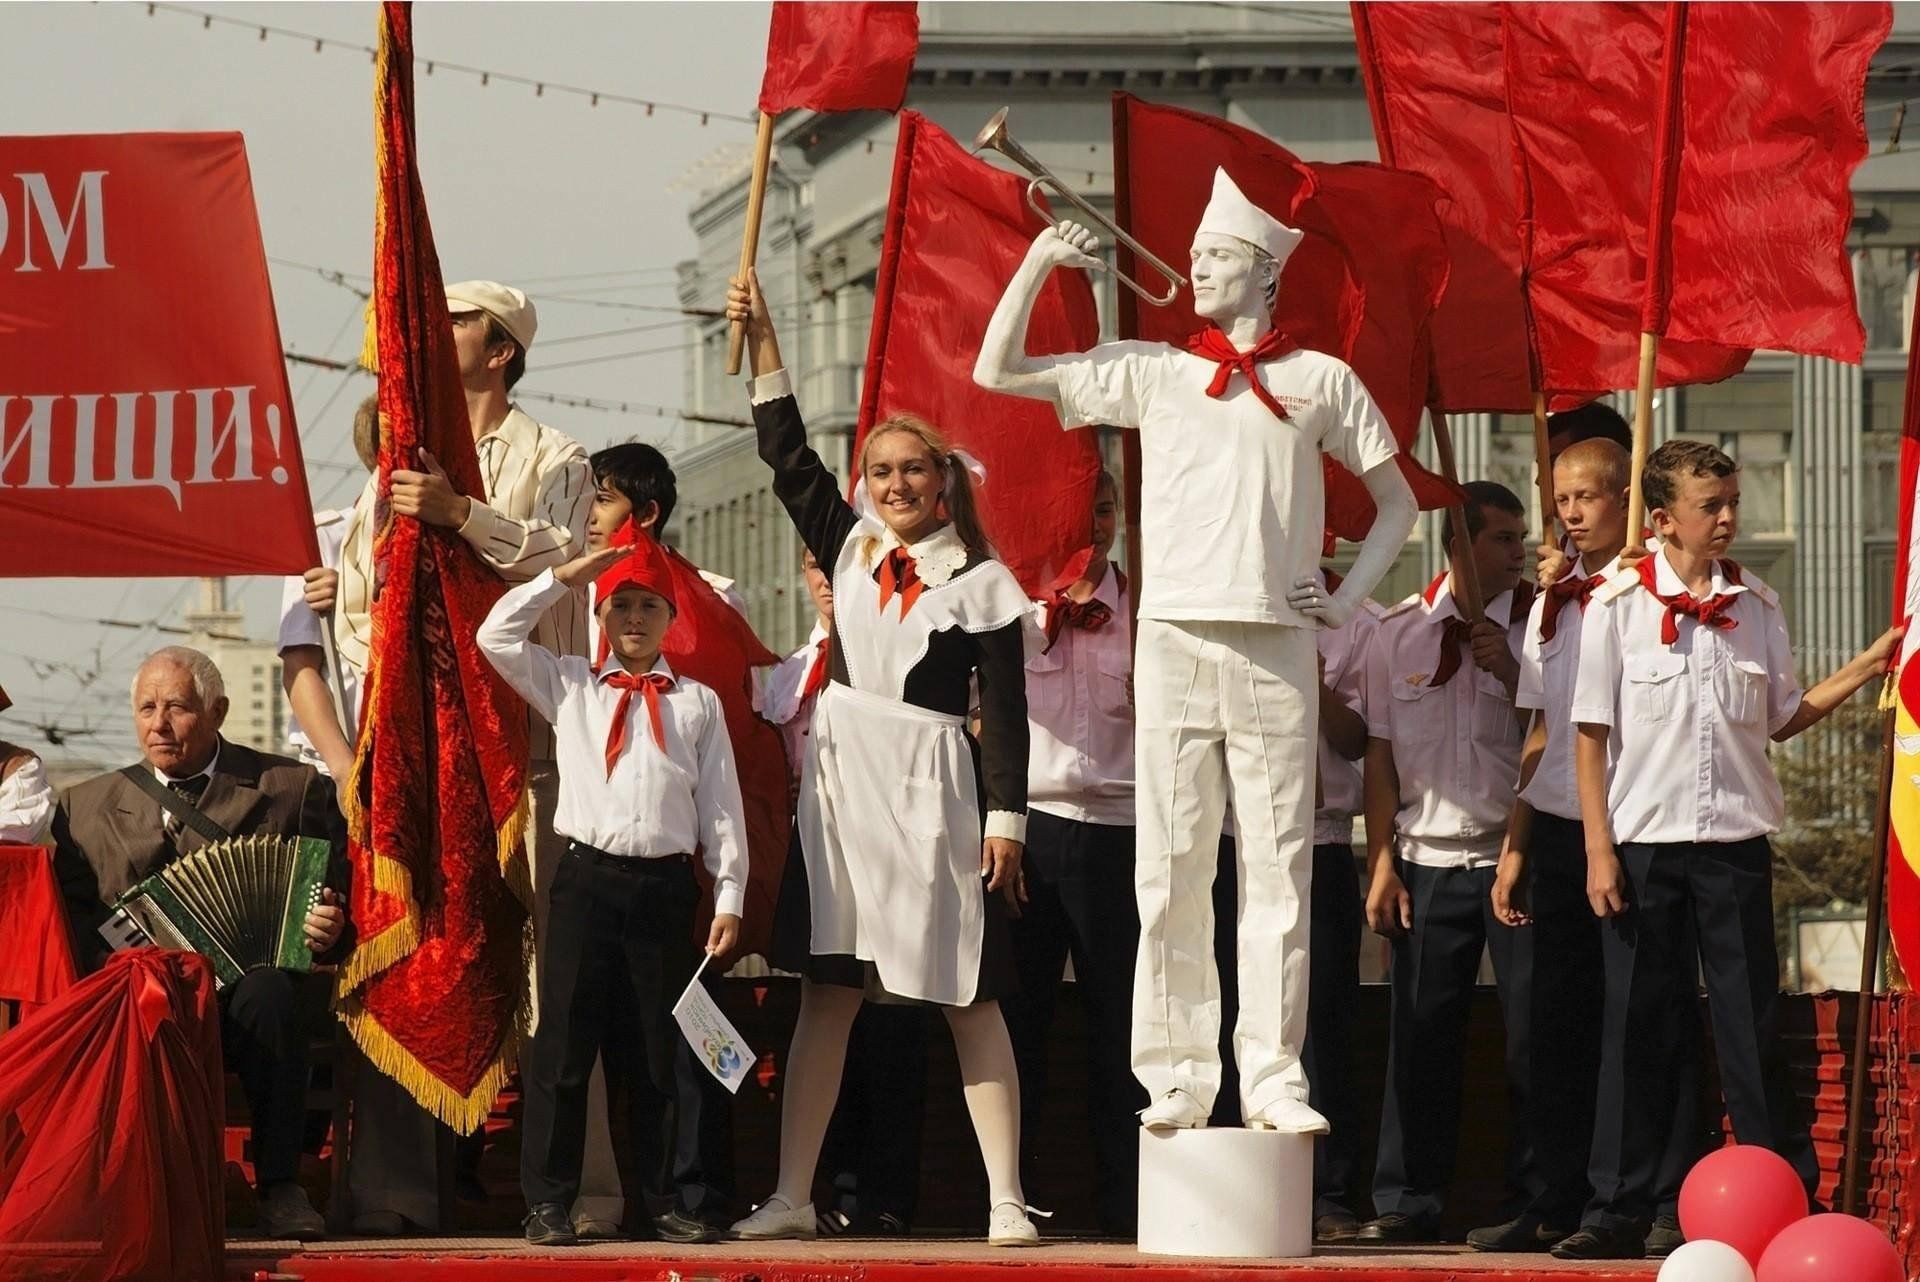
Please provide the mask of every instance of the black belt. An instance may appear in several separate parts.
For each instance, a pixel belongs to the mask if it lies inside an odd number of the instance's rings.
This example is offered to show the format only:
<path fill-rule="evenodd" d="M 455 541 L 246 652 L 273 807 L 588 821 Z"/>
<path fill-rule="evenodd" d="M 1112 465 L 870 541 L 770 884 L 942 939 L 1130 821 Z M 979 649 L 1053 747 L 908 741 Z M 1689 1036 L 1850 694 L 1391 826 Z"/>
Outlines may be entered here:
<path fill-rule="evenodd" d="M 628 870 L 647 867 L 656 868 L 678 866 L 692 867 L 692 856 L 684 853 L 662 856 L 644 856 L 622 855 L 605 851 L 576 840 L 569 839 L 567 850 L 591 859 L 598 864 Z"/>

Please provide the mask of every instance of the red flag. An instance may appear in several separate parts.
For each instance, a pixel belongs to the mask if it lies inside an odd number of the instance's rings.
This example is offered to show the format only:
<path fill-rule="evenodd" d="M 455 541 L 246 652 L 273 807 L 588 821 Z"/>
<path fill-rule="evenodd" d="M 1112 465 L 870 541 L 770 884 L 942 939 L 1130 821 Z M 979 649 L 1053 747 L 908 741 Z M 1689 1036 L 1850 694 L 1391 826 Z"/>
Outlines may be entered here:
<path fill-rule="evenodd" d="M 1063 431 L 1049 406 L 980 390 L 971 369 L 1002 290 L 1044 224 L 1025 203 L 1028 180 L 973 157 L 936 125 L 911 111 L 902 112 L 854 454 L 873 425 L 893 413 L 921 415 L 986 465 L 987 481 L 977 494 L 985 527 L 999 554 L 1031 596 L 1042 597 L 1090 539 L 1094 481 L 1101 467 L 1093 431 Z M 1055 272 L 1041 293 L 1027 334 L 1030 352 L 1053 354 L 1085 350 L 1098 342 L 1098 321 L 1090 287 L 1082 272 Z"/>
<path fill-rule="evenodd" d="M 1909 341 L 1899 476 L 1899 512 L 1891 623 L 1908 623 L 1895 665 L 1893 787 L 1889 795 L 1887 914 L 1891 939 L 1902 968 L 1909 977 L 1920 974 L 1920 790 L 1909 784 L 1920 772 L 1920 633 L 1913 626 L 1920 613 L 1920 480 L 1920 309 L 1915 309 Z"/>
<path fill-rule="evenodd" d="M 775 0 L 772 7 L 766 63 L 758 109 L 770 115 L 798 107 L 823 112 L 865 110 L 898 111 L 904 100 L 918 44 L 917 3 L 805 3 L 794 0 Z"/>
<path fill-rule="evenodd" d="M 791 822 L 788 761 L 780 731 L 756 713 L 753 706 L 753 668 L 777 664 L 781 659 L 763 646 L 748 623 L 682 555 L 668 548 L 666 558 L 673 572 L 676 614 L 661 649 L 674 671 L 712 688 L 722 701 L 746 814 L 749 874 L 739 947 L 740 954 L 768 954 L 779 887 L 789 845 Z M 704 862 L 696 861 L 696 871 L 706 896 L 696 930 L 696 940 L 704 946 L 712 913 L 711 888 Z"/>
<path fill-rule="evenodd" d="M 1307 163 L 1267 138 L 1214 116 L 1145 102 L 1123 93 L 1114 96 L 1117 185 L 1123 188 L 1130 233 L 1167 262 L 1184 262 L 1210 192 L 1215 168 L 1223 167 L 1252 201 L 1306 234 L 1286 263 L 1280 283 L 1274 323 L 1304 347 L 1339 357 L 1353 367 L 1383 411 L 1402 449 L 1399 462 L 1422 508 L 1444 507 L 1460 497 L 1408 452 L 1418 432 L 1430 384 L 1429 326 L 1448 281 L 1446 245 L 1434 207 L 1441 194 L 1426 178 L 1370 164 Z M 1325 459 L 1328 531 L 1346 539 L 1363 539 L 1375 513 L 1365 486 L 1333 460 Z M 1190 293 L 1183 293 L 1171 306 L 1138 308 L 1138 337 L 1181 345 L 1204 326 L 1192 310 Z"/>
<path fill-rule="evenodd" d="M 9 576 L 297 574 L 318 562 L 309 497 L 242 136 L 236 133 L 143 134 L 0 138 L 0 171 L 9 177 L 0 205 L 0 463 L 0 542 Z"/>
<path fill-rule="evenodd" d="M 414 125 L 410 4 L 383 4 L 376 74 L 375 337 L 380 375 L 380 492 L 373 546 L 375 590 L 363 729 L 347 803 L 357 944 L 338 977 L 342 1019 L 365 1054 L 451 1127 L 469 1133 L 483 1122 L 510 1069 L 525 990 L 523 898 L 531 895 L 524 854 L 526 710 L 477 649 L 475 633 L 504 586 L 456 532 L 392 514 L 385 498 L 392 469 L 410 467 L 422 447 L 439 459 L 459 493 L 484 493 L 458 372 L 442 279 L 418 171 Z"/>
<path fill-rule="evenodd" d="M 1382 160 L 1429 176 L 1448 194 L 1440 206 L 1454 271 L 1433 328 L 1439 402 L 1446 410 L 1528 412 L 1537 386 L 1565 406 L 1636 382 L 1640 306 L 1646 279 L 1646 233 L 1652 189 L 1664 26 L 1657 6 L 1651 23 L 1622 21 L 1631 5 L 1452 5 L 1383 3 L 1351 7 Z M 1690 340 L 1676 332 L 1660 349 L 1656 380 L 1662 385 L 1716 381 L 1745 368 L 1746 349 Z"/>

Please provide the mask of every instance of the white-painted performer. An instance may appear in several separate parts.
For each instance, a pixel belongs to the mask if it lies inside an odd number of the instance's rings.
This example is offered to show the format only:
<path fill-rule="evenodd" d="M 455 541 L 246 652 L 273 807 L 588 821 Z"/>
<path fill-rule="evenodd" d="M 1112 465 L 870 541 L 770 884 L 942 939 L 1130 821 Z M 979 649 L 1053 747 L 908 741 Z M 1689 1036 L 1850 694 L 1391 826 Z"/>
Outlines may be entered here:
<path fill-rule="evenodd" d="M 1316 629 L 1344 624 L 1359 609 L 1397 556 L 1417 514 L 1388 425 L 1355 372 L 1337 358 L 1296 347 L 1271 324 L 1280 268 L 1303 235 L 1256 207 L 1220 169 L 1190 252 L 1194 310 L 1209 326 L 1183 350 L 1158 342 L 1114 342 L 1068 357 L 1027 356 L 1026 331 L 1036 297 L 1053 267 L 1098 267 L 1096 236 L 1068 221 L 1037 237 L 989 323 L 974 376 L 982 387 L 1053 402 L 1064 428 L 1099 423 L 1139 430 L 1142 455 L 1142 576 L 1136 662 L 1137 888 L 1142 934 L 1135 981 L 1131 1063 L 1153 1100 L 1141 1118 L 1152 1129 L 1204 1126 L 1220 1085 L 1220 986 L 1212 955 L 1211 887 L 1222 820 L 1230 802 L 1238 830 L 1238 960 L 1240 1008 L 1234 1043 L 1247 1124 L 1291 1133 L 1324 1134 L 1328 1123 L 1311 1107 L 1299 1050 L 1306 1031 L 1310 875 L 1318 727 Z M 1324 524 L 1323 451 L 1362 478 L 1379 511 L 1351 572 L 1332 593 L 1316 575 Z"/>

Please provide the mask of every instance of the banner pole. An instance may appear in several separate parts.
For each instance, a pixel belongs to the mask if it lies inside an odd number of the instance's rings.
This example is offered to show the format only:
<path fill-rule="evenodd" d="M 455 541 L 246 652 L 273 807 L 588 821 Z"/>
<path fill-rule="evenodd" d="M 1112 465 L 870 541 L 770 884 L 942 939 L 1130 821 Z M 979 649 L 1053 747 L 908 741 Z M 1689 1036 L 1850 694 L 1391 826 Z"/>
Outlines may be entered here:
<path fill-rule="evenodd" d="M 1633 424 L 1626 554 L 1645 553 L 1644 531 L 1646 519 L 1643 472 L 1650 449 L 1652 402 L 1660 336 L 1651 332 L 1642 332 L 1640 338 L 1639 363 Z"/>
<path fill-rule="evenodd" d="M 762 110 L 759 114 L 755 153 L 745 214 L 742 245 L 737 276 L 744 280 L 756 264 L 765 194 L 771 162 L 774 116 Z M 730 322 L 728 355 L 726 372 L 729 376 L 738 375 L 742 366 L 745 337 L 745 322 Z"/>
<path fill-rule="evenodd" d="M 1860 1171 L 1862 1142 L 1870 1082 L 1869 1059 L 1874 996 L 1879 982 L 1885 890 L 1888 873 L 1891 793 L 1895 753 L 1896 701 L 1884 712 L 1873 843 L 1860 983 L 1856 999 L 1854 1036 L 1848 1083 L 1848 1107 L 1843 1150 L 1842 1191 L 1839 1208 L 1845 1214 L 1864 1214 L 1860 1204 Z"/>
<path fill-rule="evenodd" d="M 323 655 L 328 675 L 330 689 L 336 704 L 340 726 L 350 746 L 357 743 L 358 724 L 345 688 L 343 671 L 339 657 L 334 629 L 335 611 L 331 608 L 319 614 Z"/>
<path fill-rule="evenodd" d="M 1462 614 L 1471 625 L 1483 621 L 1485 603 L 1482 598 L 1477 566 L 1473 557 L 1465 504 L 1455 503 L 1448 507 L 1449 521 L 1455 535 L 1446 548 L 1455 584 L 1455 597 Z M 1428 412 L 1431 422 L 1437 457 L 1443 477 L 1458 490 L 1460 484 L 1451 435 L 1445 412 L 1436 406 L 1428 406 Z"/>
<path fill-rule="evenodd" d="M 1533 399 L 1533 432 L 1542 525 L 1542 544 L 1548 546 L 1555 545 L 1555 520 L 1557 511 L 1550 456 L 1547 405 L 1544 393 L 1536 390 Z"/>

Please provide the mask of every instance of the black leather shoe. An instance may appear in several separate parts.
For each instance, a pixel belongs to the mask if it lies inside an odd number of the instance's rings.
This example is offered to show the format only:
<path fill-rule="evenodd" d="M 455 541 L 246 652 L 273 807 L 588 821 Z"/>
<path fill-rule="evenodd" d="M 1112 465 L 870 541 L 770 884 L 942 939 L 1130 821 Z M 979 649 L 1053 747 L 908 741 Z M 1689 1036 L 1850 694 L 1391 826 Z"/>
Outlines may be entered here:
<path fill-rule="evenodd" d="M 1316 1244 L 1327 1245 L 1353 1243 L 1361 1232 L 1358 1218 L 1343 1209 L 1316 1217 L 1313 1223 L 1313 1239 Z"/>
<path fill-rule="evenodd" d="M 679 1210 L 675 1209 L 652 1219 L 657 1240 L 679 1244 L 698 1244 L 719 1241 L 720 1231 Z"/>
<path fill-rule="evenodd" d="M 1556 1259 L 1575 1260 L 1639 1259 L 1646 1255 L 1645 1239 L 1630 1230 L 1610 1229 L 1600 1225 L 1586 1225 L 1552 1247 L 1551 1254 Z"/>
<path fill-rule="evenodd" d="M 283 1181 L 260 1189 L 257 1194 L 257 1207 L 262 1234 L 271 1239 L 305 1241 L 320 1240 L 325 1234 L 325 1222 L 311 1204 L 304 1190 L 294 1181 Z"/>
<path fill-rule="evenodd" d="M 524 1219 L 525 1238 L 528 1244 L 534 1246 L 575 1246 L 579 1240 L 563 1205 L 556 1202 L 536 1204 Z"/>
<path fill-rule="evenodd" d="M 1670 1254 L 1686 1241 L 1677 1217 L 1673 1215 L 1661 1215 L 1655 1219 L 1645 1242 L 1645 1254 L 1651 1258 L 1663 1258 Z"/>
<path fill-rule="evenodd" d="M 1475 1251 L 1513 1253 L 1546 1253 L 1556 1244 L 1570 1235 L 1571 1230 L 1559 1229 L 1543 1224 L 1536 1215 L 1523 1214 L 1517 1218 L 1499 1225 L 1475 1229 L 1466 1235 L 1466 1243 Z"/>
<path fill-rule="evenodd" d="M 1359 1228 L 1354 1241 L 1367 1244 L 1380 1244 L 1429 1243 L 1437 1240 L 1436 1228 L 1431 1224 L 1401 1213 L 1388 1213 L 1377 1217 Z"/>

